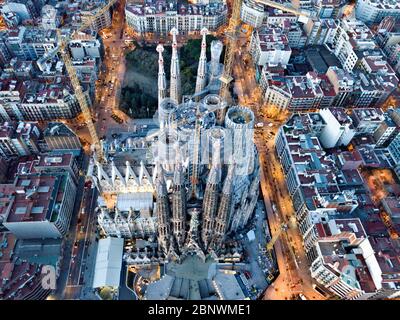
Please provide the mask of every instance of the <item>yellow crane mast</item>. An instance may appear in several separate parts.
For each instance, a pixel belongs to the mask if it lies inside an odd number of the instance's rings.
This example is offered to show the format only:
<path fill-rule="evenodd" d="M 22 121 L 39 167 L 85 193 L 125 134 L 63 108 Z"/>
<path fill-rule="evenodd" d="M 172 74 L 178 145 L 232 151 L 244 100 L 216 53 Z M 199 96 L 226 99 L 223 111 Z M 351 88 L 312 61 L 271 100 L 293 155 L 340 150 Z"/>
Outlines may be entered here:
<path fill-rule="evenodd" d="M 283 223 L 283 224 L 280 225 L 278 230 L 275 233 L 270 240 L 266 245 L 266 252 L 269 256 L 271 263 L 273 260 L 273 252 L 274 246 L 277 240 L 281 237 L 282 233 L 286 232 L 288 227 L 287 226 L 287 225 Z M 268 280 L 271 281 L 275 278 L 275 274 L 276 270 L 274 266 L 269 272 L 269 273 L 267 277 Z"/>
<path fill-rule="evenodd" d="M 282 233 L 286 231 L 288 227 L 287 226 L 286 224 L 281 224 L 279 228 L 275 233 L 271 239 L 267 244 L 266 247 L 267 251 L 271 254 L 271 253 L 276 242 L 282 234 Z"/>
<path fill-rule="evenodd" d="M 266 245 L 266 252 L 269 256 L 271 261 L 273 261 L 273 251 L 275 243 L 279 240 L 281 236 L 285 236 L 287 245 L 290 253 L 293 258 L 293 260 L 296 265 L 296 267 L 298 267 L 297 262 L 295 257 L 295 253 L 290 243 L 287 233 L 289 229 L 293 229 L 297 228 L 296 221 L 294 217 L 291 217 L 288 222 L 289 223 L 282 223 L 279 225 L 277 230 L 275 231 L 270 240 Z M 272 268 L 268 277 L 269 280 L 272 280 L 274 278 L 275 268 Z"/>
<path fill-rule="evenodd" d="M 92 144 L 94 148 L 94 152 L 96 156 L 98 161 L 101 162 L 104 160 L 104 156 L 103 152 L 97 132 L 93 122 L 92 117 L 91 111 L 86 98 L 82 90 L 82 88 L 75 69 L 72 62 L 67 46 L 67 44 L 70 38 L 63 38 L 62 34 L 61 29 L 57 29 L 58 42 L 58 46 L 72 85 L 78 102 L 89 131 L 92 140 Z M 100 9 L 84 23 L 75 31 L 77 33 L 91 26 L 91 25 L 95 19 L 106 12 L 113 4 L 117 2 L 117 0 L 110 0 L 107 4 Z"/>
<path fill-rule="evenodd" d="M 88 103 L 84 94 L 71 59 L 67 49 L 65 41 L 60 41 L 59 45 L 60 51 L 61 56 L 63 60 L 76 96 L 78 102 L 80 107 L 92 140 L 92 144 L 98 161 L 103 161 L 104 156 L 103 153 L 99 138 L 97 134 L 96 129 L 92 120 L 91 110 L 90 109 Z M 59 39 L 61 38 L 61 34 L 60 30 L 57 30 Z"/>

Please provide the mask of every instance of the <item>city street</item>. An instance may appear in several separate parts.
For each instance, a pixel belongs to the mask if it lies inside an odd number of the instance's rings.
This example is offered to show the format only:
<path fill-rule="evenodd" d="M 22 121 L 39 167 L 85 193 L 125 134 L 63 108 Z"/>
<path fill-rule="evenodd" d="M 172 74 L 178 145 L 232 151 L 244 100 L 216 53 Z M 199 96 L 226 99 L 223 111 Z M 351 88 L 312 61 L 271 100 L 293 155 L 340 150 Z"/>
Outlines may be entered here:
<path fill-rule="evenodd" d="M 75 229 L 75 233 L 73 239 L 72 254 L 68 270 L 68 280 L 64 295 L 64 299 L 79 299 L 81 292 L 81 287 L 85 284 L 83 280 L 88 258 L 88 249 L 93 240 L 92 236 L 95 232 L 96 218 L 95 211 L 97 196 L 97 189 L 88 187 L 84 189 L 83 197 Z"/>
<path fill-rule="evenodd" d="M 119 110 L 118 106 L 121 92 L 121 87 L 123 83 L 125 74 L 125 51 L 127 47 L 127 41 L 132 39 L 125 33 L 125 18 L 124 11 L 125 1 L 123 0 L 116 3 L 111 27 L 103 30 L 99 33 L 102 38 L 105 50 L 105 53 L 100 70 L 99 78 L 96 82 L 96 95 L 94 100 L 92 113 L 96 129 L 100 138 L 101 138 L 116 128 L 128 129 L 130 120 L 125 113 Z M 90 143 L 91 139 L 88 131 L 84 123 L 82 115 L 79 115 L 76 119 L 65 121 L 78 134 L 82 141 Z M 118 124 L 111 116 L 115 114 L 125 122 Z"/>
<path fill-rule="evenodd" d="M 93 116 L 96 121 L 95 125 L 100 138 L 117 130 L 128 130 L 131 122 L 125 114 L 118 109 L 120 92 L 125 73 L 125 42 L 127 38 L 124 32 L 124 9 L 125 1 L 120 1 L 114 12 L 113 17 L 112 27 L 100 33 L 103 39 L 105 50 L 105 56 L 103 62 L 103 67 L 96 85 L 96 99 L 93 109 Z M 60 298 L 67 299 L 95 299 L 91 287 L 91 282 L 93 278 L 95 259 L 97 247 L 96 236 L 96 210 L 97 190 L 89 187 L 84 190 L 77 217 L 71 225 L 70 240 L 66 248 L 69 265 L 61 271 L 67 275 L 65 290 L 60 294 Z M 77 132 L 83 141 L 90 141 L 90 137 L 86 128 L 78 118 L 70 124 Z M 114 114 L 123 119 L 125 123 L 119 124 L 110 116 Z"/>
<path fill-rule="evenodd" d="M 81 204 L 84 197 L 84 193 L 85 175 L 80 175 L 79 177 L 76 196 L 75 199 L 75 206 L 72 215 L 69 230 L 64 241 L 63 258 L 60 267 L 60 275 L 57 281 L 57 289 L 53 297 L 58 300 L 62 300 L 64 296 L 66 286 L 70 283 L 69 276 L 69 271 L 71 263 L 73 252 L 73 248 L 78 228 L 79 215 L 81 211 Z M 81 166 L 82 172 L 86 172 L 88 164 L 89 158 L 85 155 L 83 158 Z"/>
<path fill-rule="evenodd" d="M 85 177 L 81 175 L 78 189 L 76 203 L 78 207 L 74 211 L 68 236 L 65 245 L 63 262 L 60 273 L 59 287 L 55 295 L 56 299 L 72 299 L 87 298 L 91 291 L 91 283 L 93 275 L 96 252 L 97 247 L 95 242 L 96 232 L 96 217 L 95 212 L 97 196 L 97 189 L 83 188 Z M 103 62 L 104 67 L 96 84 L 97 97 L 93 109 L 93 117 L 96 121 L 95 125 L 100 138 L 107 132 L 112 132 L 114 127 L 119 129 L 127 124 L 119 124 L 110 116 L 114 113 L 123 119 L 127 116 L 118 110 L 119 97 L 121 85 L 123 81 L 125 72 L 124 54 L 125 39 L 124 30 L 124 9 L 125 1 L 120 1 L 113 15 L 113 23 L 111 28 L 102 32 L 106 53 Z M 90 142 L 89 134 L 81 115 L 76 119 L 67 122 L 84 142 Z M 87 169 L 87 158 L 83 168 L 84 173 Z M 84 144 L 85 152 L 89 151 L 88 144 Z M 104 81 L 105 86 L 101 85 Z"/>
<path fill-rule="evenodd" d="M 255 70 L 252 64 L 252 60 L 249 51 L 251 32 L 252 31 L 243 27 L 240 30 L 238 37 L 238 45 L 235 51 L 235 62 L 233 66 L 234 90 L 238 97 L 239 104 L 251 107 L 261 104 L 261 91 L 255 79 Z"/>
<path fill-rule="evenodd" d="M 124 11 L 125 1 L 120 1 L 114 11 L 112 26 L 111 28 L 101 31 L 100 34 L 102 37 L 106 53 L 103 61 L 104 69 L 100 75 L 96 90 L 97 96 L 96 102 L 94 106 L 96 117 L 96 128 L 100 137 L 104 136 L 114 127 L 122 127 L 126 126 L 127 115 L 118 109 L 120 99 L 121 89 L 124 79 L 126 69 L 125 64 L 125 58 L 126 40 L 130 39 L 126 34 L 124 29 L 125 25 L 125 20 Z M 111 118 L 111 114 L 115 114 L 125 122 L 119 125 L 115 120 Z"/>
<path fill-rule="evenodd" d="M 279 162 L 276 156 L 274 148 L 275 137 L 279 128 L 279 124 L 272 127 L 266 126 L 262 129 L 258 129 L 255 136 L 256 144 L 260 154 L 260 164 L 264 169 L 261 176 L 260 182 L 266 204 L 269 222 L 272 234 L 276 233 L 283 223 L 290 227 L 286 232 L 283 232 L 275 244 L 275 251 L 276 251 L 280 275 L 275 283 L 266 293 L 265 299 L 288 299 L 294 294 L 303 293 L 309 299 L 325 299 L 320 294 L 313 289 L 308 263 L 304 251 L 302 238 L 297 228 L 292 227 L 295 221 L 294 212 L 290 195 L 288 193 L 284 175 Z M 275 213 L 272 207 L 274 204 L 276 208 Z"/>
<path fill-rule="evenodd" d="M 293 225 L 294 215 L 291 198 L 287 191 L 284 175 L 274 151 L 274 142 L 279 126 L 285 122 L 265 117 L 264 110 L 259 114 L 262 98 L 261 91 L 255 79 L 255 71 L 249 51 L 251 30 L 245 31 L 242 26 L 239 35 L 238 46 L 235 51 L 235 62 L 233 70 L 235 85 L 235 91 L 238 96 L 238 101 L 240 105 L 251 107 L 256 115 L 256 123 L 262 122 L 263 127 L 256 130 L 255 141 L 259 154 L 261 173 L 260 182 L 272 235 L 278 232 L 283 224 L 289 225 L 289 219 Z M 313 289 L 312 282 L 302 242 L 302 238 L 297 229 L 289 228 L 288 232 L 283 232 L 276 242 L 274 248 L 275 248 L 280 275 L 266 292 L 264 299 L 290 299 L 295 295 L 302 293 L 309 299 L 324 299 L 321 295 Z"/>

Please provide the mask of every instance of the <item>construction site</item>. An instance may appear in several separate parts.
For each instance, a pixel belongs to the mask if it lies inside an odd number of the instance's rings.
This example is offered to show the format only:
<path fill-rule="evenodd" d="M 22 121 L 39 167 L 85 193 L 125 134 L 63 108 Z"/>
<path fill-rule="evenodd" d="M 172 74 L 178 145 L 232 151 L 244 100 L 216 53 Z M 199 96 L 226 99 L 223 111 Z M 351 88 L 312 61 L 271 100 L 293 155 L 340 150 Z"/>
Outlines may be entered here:
<path fill-rule="evenodd" d="M 237 62 L 237 44 L 242 32 L 240 14 L 241 0 L 232 2 L 231 17 L 222 37 L 207 44 L 208 28 L 200 29 L 201 45 L 193 94 L 183 94 L 178 39 L 180 31 L 176 25 L 169 30 L 170 42 L 157 44 L 158 62 L 157 91 L 158 107 L 152 119 L 142 119 L 125 132 L 121 130 L 107 138 L 99 140 L 84 98 L 80 95 L 78 79 L 74 83 L 74 69 L 68 67 L 68 53 L 63 56 L 92 140 L 92 155 L 87 176 L 99 192 L 97 212 L 100 232 L 103 239 L 124 239 L 123 265 L 130 281 L 126 284 L 139 299 L 158 300 L 179 299 L 206 300 L 258 299 L 267 297 L 266 290 L 282 272 L 288 277 L 289 299 L 300 297 L 298 289 L 305 283 L 313 298 L 317 298 L 310 277 L 308 263 L 302 263 L 304 255 L 298 236 L 296 217 L 285 209 L 287 198 L 285 203 L 261 186 L 266 182 L 263 169 L 269 165 L 259 159 L 260 146 L 255 144 L 254 128 L 259 128 L 260 101 L 247 101 L 238 89 L 234 75 Z M 295 15 L 303 24 L 313 16 L 310 12 L 279 3 L 263 0 L 258 3 Z M 391 203 L 382 202 L 381 218 L 394 240 L 398 237 L 387 212 L 394 209 Z M 171 45 L 169 79 L 167 80 L 164 59 L 164 44 Z M 385 197 L 376 181 L 369 181 L 378 198 Z M 275 182 L 277 172 L 269 175 Z M 225 52 L 222 64 L 221 57 L 225 45 Z M 208 45 L 211 58 L 206 55 Z M 295 236 L 298 243 L 292 244 Z M 286 289 L 279 287 L 275 291 Z"/>
<path fill-rule="evenodd" d="M 130 269 L 134 266 L 137 273 L 134 288 L 138 288 L 137 296 L 141 296 L 142 287 L 136 283 L 149 283 L 143 299 L 152 299 L 152 295 L 175 296 L 187 299 L 225 299 L 215 281 L 228 277 L 246 298 L 258 298 L 277 274 L 273 256 L 273 245 L 265 246 L 270 238 L 263 202 L 259 196 L 259 167 L 257 151 L 253 142 L 254 114 L 250 109 L 238 106 L 227 107 L 228 103 L 219 94 L 220 87 L 217 81 L 223 70 L 220 60 L 223 45 L 217 41 L 211 42 L 211 62 L 206 59 L 206 29 L 201 30 L 203 38 L 196 82 L 196 90 L 192 96 L 182 96 L 176 37 L 178 30 L 173 29 L 171 33 L 173 38 L 170 89 L 166 85 L 162 45 L 158 45 L 159 59 L 158 90 L 159 106 L 154 122 L 149 120 L 146 129 L 138 133 L 121 133 L 113 140 L 103 142 L 105 161 L 101 162 L 95 156 L 91 161 L 88 174 L 100 192 L 98 221 L 104 236 L 138 240 L 124 251 L 124 260 Z M 159 273 L 159 279 L 142 279 L 144 271 L 161 265 L 164 271 Z M 172 281 L 173 285 L 166 285 L 165 281 Z"/>
<path fill-rule="evenodd" d="M 257 150 L 253 141 L 255 115 L 251 109 L 237 105 L 231 95 L 234 52 L 236 39 L 240 26 L 240 12 L 241 0 L 233 2 L 231 17 L 226 31 L 224 64 L 219 63 L 224 43 L 216 39 L 207 45 L 206 37 L 209 31 L 205 28 L 200 31 L 202 38 L 194 95 L 182 95 L 182 89 L 177 39 L 179 29 L 171 28 L 172 46 L 169 83 L 164 69 L 163 44 L 158 44 L 158 108 L 153 123 L 146 124 L 139 135 L 120 134 L 113 139 L 100 142 L 95 131 L 89 130 L 92 137 L 94 154 L 89 167 L 88 176 L 100 192 L 98 200 L 98 221 L 103 236 L 138 240 L 125 247 L 123 260 L 130 268 L 135 267 L 136 272 L 134 288 L 139 288 L 136 295 L 145 299 L 256 299 L 261 297 L 267 287 L 279 273 L 275 259 L 274 245 L 286 228 L 284 224 L 272 238 L 269 230 L 263 198 L 260 194 L 260 168 Z M 157 272 L 159 278 L 146 279 L 139 270 L 163 265 L 163 272 Z M 211 45 L 211 60 L 207 61 L 206 46 Z M 145 291 L 138 283 L 145 284 Z M 306 15 L 293 9 L 296 14 Z"/>

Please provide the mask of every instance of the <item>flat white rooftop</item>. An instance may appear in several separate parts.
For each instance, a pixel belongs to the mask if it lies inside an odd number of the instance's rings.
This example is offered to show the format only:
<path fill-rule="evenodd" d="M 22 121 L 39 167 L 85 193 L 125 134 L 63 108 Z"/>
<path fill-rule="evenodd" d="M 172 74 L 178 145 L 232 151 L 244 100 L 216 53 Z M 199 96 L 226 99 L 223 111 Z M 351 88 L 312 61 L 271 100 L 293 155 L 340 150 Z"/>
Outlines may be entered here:
<path fill-rule="evenodd" d="M 120 283 L 121 270 L 122 266 L 122 259 L 123 251 L 124 239 L 120 238 L 109 238 L 104 239 L 100 239 L 98 245 L 98 249 L 96 259 L 95 270 L 93 284 L 93 288 L 98 288 L 107 286 L 112 287 L 119 287 Z"/>

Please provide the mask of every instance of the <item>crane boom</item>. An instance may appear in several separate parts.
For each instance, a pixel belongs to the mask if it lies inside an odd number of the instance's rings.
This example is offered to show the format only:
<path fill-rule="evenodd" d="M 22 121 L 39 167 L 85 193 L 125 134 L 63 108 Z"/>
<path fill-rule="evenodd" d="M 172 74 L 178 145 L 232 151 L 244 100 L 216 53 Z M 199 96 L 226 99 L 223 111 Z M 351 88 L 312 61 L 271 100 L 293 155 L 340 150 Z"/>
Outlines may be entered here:
<path fill-rule="evenodd" d="M 61 56 L 63 60 L 76 96 L 89 131 L 91 137 L 95 152 L 99 161 L 103 161 L 103 153 L 97 133 L 94 124 L 93 124 L 91 112 L 88 103 L 84 94 L 71 59 L 67 51 L 66 45 L 65 41 L 60 41 L 59 45 L 60 51 Z M 61 40 L 61 31 L 57 29 L 58 36 Z"/>
<path fill-rule="evenodd" d="M 269 251 L 267 252 L 271 252 L 272 251 L 274 246 L 276 242 L 279 238 L 283 232 L 287 230 L 287 226 L 284 224 L 282 224 L 276 232 L 268 243 L 267 242 L 266 249 Z"/>
<path fill-rule="evenodd" d="M 104 161 L 104 156 L 103 151 L 92 119 L 92 115 L 86 98 L 84 94 L 79 80 L 74 67 L 70 56 L 68 51 L 67 44 L 70 38 L 63 38 L 62 35 L 61 29 L 57 29 L 58 42 L 59 42 L 58 46 L 72 85 L 74 89 L 77 100 L 79 104 L 92 140 L 92 144 L 98 161 Z M 75 34 L 87 28 L 92 24 L 95 19 L 106 12 L 118 0 L 110 0 L 106 5 L 101 8 L 92 16 L 87 19 L 75 32 Z"/>

